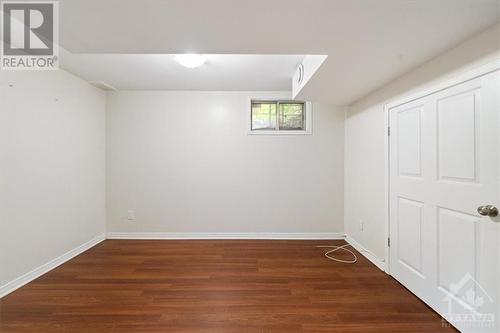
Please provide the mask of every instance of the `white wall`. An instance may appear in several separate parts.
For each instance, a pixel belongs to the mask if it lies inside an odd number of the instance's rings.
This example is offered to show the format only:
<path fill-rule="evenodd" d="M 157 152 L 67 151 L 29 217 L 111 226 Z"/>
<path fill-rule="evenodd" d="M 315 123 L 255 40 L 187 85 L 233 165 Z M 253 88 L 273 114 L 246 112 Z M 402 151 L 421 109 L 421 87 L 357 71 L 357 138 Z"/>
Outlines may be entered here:
<path fill-rule="evenodd" d="M 500 57 L 500 26 L 496 25 L 401 77 L 353 104 L 347 113 L 345 127 L 345 229 L 347 234 L 377 256 L 383 258 L 386 241 L 385 236 L 385 216 L 384 189 L 385 177 L 384 142 L 386 135 L 383 106 L 388 102 L 409 93 L 417 91 L 435 83 L 476 67 Z M 364 222 L 364 232 L 359 229 L 360 221 Z"/>
<path fill-rule="evenodd" d="M 319 104 L 313 105 L 313 136 L 263 136 L 247 135 L 247 120 L 250 97 L 259 97 L 263 93 L 225 92 L 159 92 L 118 92 L 108 94 L 107 117 L 107 176 L 108 232 L 253 233 L 320 233 L 343 232 L 343 184 L 344 110 Z M 136 221 L 127 220 L 128 209 L 135 210 Z M 279 93 L 272 96 L 287 98 L 290 93 Z"/>
<path fill-rule="evenodd" d="M 14 72 L 0 71 L 0 287 L 105 232 L 105 94 L 76 77 L 63 71 L 18 71 Z"/>

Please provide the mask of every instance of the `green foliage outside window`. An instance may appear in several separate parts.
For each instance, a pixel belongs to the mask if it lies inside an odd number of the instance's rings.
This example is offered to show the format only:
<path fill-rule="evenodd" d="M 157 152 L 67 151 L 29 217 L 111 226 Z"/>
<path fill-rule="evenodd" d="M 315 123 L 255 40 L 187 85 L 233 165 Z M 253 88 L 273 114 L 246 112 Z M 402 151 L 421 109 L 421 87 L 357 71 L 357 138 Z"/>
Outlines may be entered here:
<path fill-rule="evenodd" d="M 305 130 L 305 103 L 301 102 L 262 101 L 252 101 L 251 117 L 252 123 L 251 130 Z"/>

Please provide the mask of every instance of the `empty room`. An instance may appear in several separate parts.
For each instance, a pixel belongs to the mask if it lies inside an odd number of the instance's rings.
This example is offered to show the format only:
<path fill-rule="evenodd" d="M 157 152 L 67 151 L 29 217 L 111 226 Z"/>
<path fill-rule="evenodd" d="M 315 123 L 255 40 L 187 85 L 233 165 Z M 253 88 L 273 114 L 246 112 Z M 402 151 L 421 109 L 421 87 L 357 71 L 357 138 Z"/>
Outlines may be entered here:
<path fill-rule="evenodd" d="M 0 333 L 239 333 L 352 332 L 405 333 L 461 332 L 466 333 L 500 332 L 500 7 L 498 0 L 61 0 L 0 1 Z"/>

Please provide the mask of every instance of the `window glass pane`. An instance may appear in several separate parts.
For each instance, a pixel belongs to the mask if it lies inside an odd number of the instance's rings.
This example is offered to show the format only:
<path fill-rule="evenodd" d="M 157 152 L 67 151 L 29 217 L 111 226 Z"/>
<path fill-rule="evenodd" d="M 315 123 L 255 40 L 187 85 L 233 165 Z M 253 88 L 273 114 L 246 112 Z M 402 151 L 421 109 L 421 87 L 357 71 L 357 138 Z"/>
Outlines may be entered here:
<path fill-rule="evenodd" d="M 272 102 L 253 102 L 251 115 L 252 119 L 252 130 L 276 130 L 277 108 L 277 104 Z"/>
<path fill-rule="evenodd" d="M 279 103 L 279 130 L 305 130 L 305 122 L 304 103 Z"/>

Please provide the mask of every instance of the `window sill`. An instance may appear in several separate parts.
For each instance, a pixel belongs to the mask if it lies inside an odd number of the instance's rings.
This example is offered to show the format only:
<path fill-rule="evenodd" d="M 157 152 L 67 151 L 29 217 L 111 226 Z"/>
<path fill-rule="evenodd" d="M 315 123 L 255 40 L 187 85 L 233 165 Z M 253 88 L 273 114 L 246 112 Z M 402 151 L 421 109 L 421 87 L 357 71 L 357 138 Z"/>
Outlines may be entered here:
<path fill-rule="evenodd" d="M 253 131 L 249 131 L 248 130 L 247 135 L 254 135 L 261 136 L 259 135 L 269 136 L 295 136 L 308 135 L 312 135 L 312 131 L 308 130 L 292 130 L 288 131 L 282 130 L 283 131 L 268 130 L 254 131 L 256 130 Z"/>

